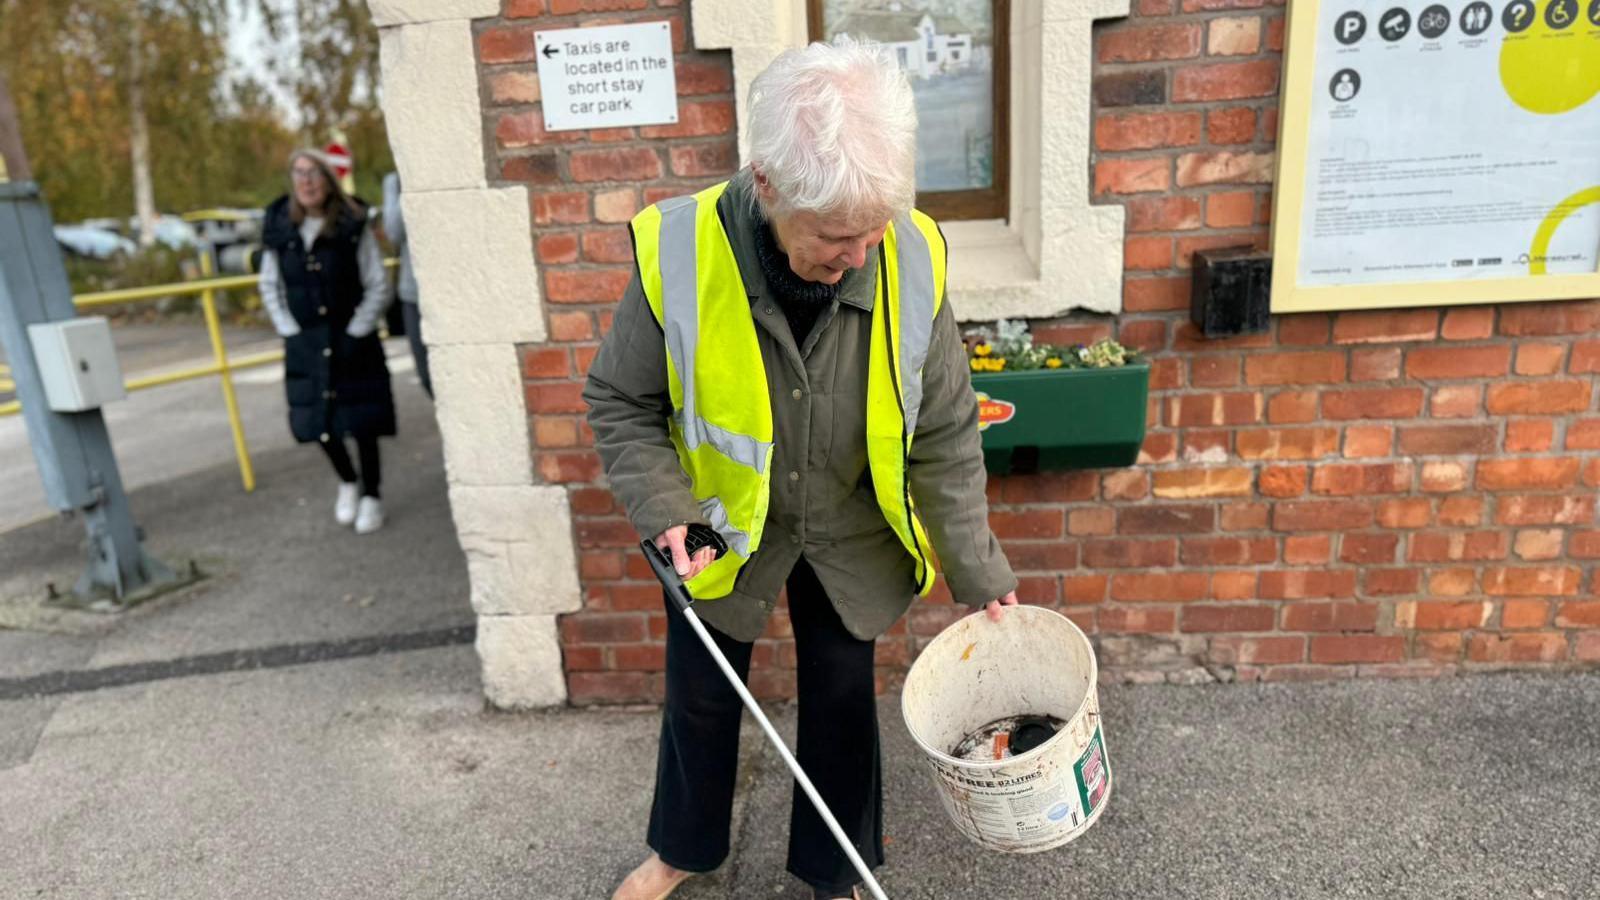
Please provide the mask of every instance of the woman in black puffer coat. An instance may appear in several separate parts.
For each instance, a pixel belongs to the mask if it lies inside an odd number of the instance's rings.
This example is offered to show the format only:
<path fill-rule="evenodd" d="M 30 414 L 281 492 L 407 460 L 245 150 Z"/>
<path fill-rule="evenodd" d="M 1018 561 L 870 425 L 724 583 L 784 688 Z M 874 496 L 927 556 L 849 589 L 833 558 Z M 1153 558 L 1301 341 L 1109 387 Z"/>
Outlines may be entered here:
<path fill-rule="evenodd" d="M 260 294 L 276 328 L 285 341 L 285 379 L 291 431 L 300 443 L 316 442 L 325 451 L 340 479 L 335 511 L 336 520 L 365 535 L 382 527 L 384 517 L 380 496 L 381 472 L 378 437 L 396 435 L 395 411 L 384 350 L 375 330 L 391 297 L 379 247 L 369 228 L 365 204 L 344 194 L 324 154 L 303 148 L 290 156 L 290 192 L 265 208 Z M 355 440 L 361 464 L 358 473 L 345 444 L 347 437 Z"/>

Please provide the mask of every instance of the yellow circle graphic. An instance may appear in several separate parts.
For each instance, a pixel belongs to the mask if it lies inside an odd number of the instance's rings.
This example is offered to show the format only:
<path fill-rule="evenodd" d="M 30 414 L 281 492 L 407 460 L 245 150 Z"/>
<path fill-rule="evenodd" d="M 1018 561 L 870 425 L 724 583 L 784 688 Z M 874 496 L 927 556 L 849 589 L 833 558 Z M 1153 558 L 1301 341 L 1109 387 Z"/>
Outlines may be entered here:
<path fill-rule="evenodd" d="M 1600 203 L 1600 184 L 1578 192 L 1561 201 L 1544 219 L 1537 230 L 1529 254 L 1529 274 L 1534 275 L 1547 275 L 1547 259 L 1549 248 L 1556 231 L 1565 219 L 1582 207 L 1592 204 Z"/>
<path fill-rule="evenodd" d="M 1551 29 L 1541 9 L 1528 29 L 1519 35 L 1508 35 L 1502 44 L 1499 63 L 1501 82 L 1509 97 L 1522 108 L 1537 114 L 1552 115 L 1564 113 L 1580 107 L 1600 92 L 1600 41 L 1590 32 L 1580 7 L 1578 23 L 1558 31 Z M 1556 33 L 1565 36 L 1553 38 Z"/>

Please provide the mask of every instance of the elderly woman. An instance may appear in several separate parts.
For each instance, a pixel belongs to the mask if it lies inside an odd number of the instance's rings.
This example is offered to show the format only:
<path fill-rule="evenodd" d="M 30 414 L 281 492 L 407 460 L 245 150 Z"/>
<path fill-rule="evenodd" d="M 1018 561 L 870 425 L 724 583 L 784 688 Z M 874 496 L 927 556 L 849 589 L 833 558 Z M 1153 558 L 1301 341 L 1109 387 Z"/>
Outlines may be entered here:
<path fill-rule="evenodd" d="M 396 434 L 395 412 L 384 350 L 376 332 L 390 297 L 380 249 L 368 226 L 366 206 L 343 193 L 325 156 L 314 149 L 295 150 L 289 161 L 290 192 L 265 208 L 260 288 L 263 303 L 285 344 L 285 381 L 291 430 L 299 443 L 317 443 L 327 455 L 340 481 L 335 504 L 335 520 L 363 535 L 383 527 L 378 438 Z M 361 464 L 358 473 L 344 441 L 354 439 Z"/>
<path fill-rule="evenodd" d="M 935 223 L 913 209 L 916 112 L 908 82 L 877 46 L 846 41 L 786 52 L 754 81 L 747 109 L 751 164 L 726 183 L 646 209 L 632 222 L 637 270 L 583 391 L 610 483 L 638 531 L 669 551 L 721 649 L 742 678 L 784 588 L 797 656 L 798 758 L 869 866 L 882 865 L 880 760 L 875 701 L 874 643 L 933 582 L 938 559 L 955 599 L 998 615 L 1018 584 L 988 526 L 977 412 L 954 313 L 944 298 L 945 246 Z M 616 900 L 660 900 L 692 873 L 715 870 L 727 855 L 742 704 L 684 620 L 668 606 L 665 703 L 648 843 L 654 852 L 618 887 Z M 797 790 L 791 811 L 788 869 L 822 898 L 853 897 L 858 876 L 817 813 Z M 710 526 L 727 548 L 685 552 L 689 526 Z"/>

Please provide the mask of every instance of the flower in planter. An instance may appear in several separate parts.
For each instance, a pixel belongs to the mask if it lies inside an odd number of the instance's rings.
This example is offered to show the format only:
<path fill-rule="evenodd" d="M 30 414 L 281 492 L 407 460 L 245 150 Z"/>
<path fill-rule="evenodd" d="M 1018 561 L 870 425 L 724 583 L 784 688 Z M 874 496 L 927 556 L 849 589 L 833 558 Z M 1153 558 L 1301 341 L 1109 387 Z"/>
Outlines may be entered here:
<path fill-rule="evenodd" d="M 975 372 L 1024 371 L 1040 369 L 1105 368 L 1125 366 L 1139 361 L 1137 352 L 1129 349 L 1112 339 L 1103 339 L 1092 344 L 1072 347 L 1034 343 L 1026 322 L 1001 319 L 993 329 L 982 327 L 968 334 L 970 369 Z"/>
<path fill-rule="evenodd" d="M 1126 365 L 1128 361 L 1129 351 L 1117 342 L 1106 339 L 1098 342 L 1091 346 L 1078 348 L 1078 356 L 1086 366 L 1098 368 L 1116 367 Z"/>

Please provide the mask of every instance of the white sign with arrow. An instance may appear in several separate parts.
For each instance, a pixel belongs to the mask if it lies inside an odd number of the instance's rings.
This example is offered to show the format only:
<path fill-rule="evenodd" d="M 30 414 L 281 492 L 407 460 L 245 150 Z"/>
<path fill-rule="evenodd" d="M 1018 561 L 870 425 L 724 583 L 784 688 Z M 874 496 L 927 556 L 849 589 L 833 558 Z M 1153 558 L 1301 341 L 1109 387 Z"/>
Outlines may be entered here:
<path fill-rule="evenodd" d="M 558 131 L 677 123 L 677 99 L 670 24 L 662 21 L 633 24 L 566 29 L 535 32 L 535 38 L 545 131 Z"/>

